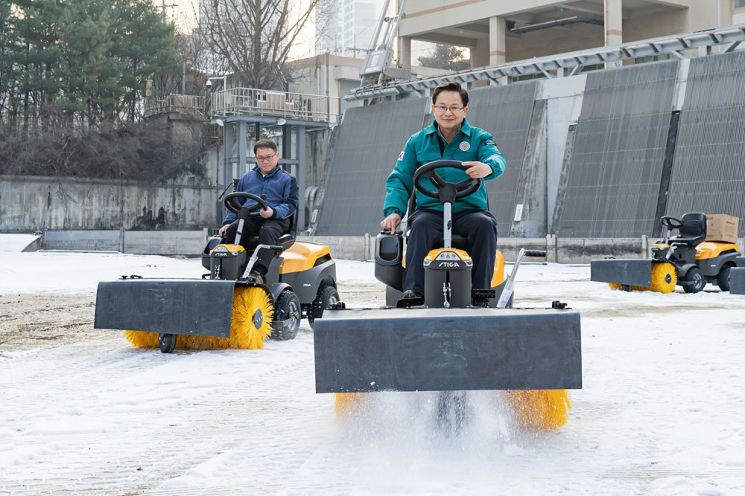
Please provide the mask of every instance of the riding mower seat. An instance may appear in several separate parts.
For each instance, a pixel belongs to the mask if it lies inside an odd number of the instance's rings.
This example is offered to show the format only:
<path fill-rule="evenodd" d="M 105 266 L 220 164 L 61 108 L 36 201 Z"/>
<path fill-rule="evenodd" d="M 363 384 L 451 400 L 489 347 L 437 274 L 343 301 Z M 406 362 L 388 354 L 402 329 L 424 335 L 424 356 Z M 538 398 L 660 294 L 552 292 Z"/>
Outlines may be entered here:
<path fill-rule="evenodd" d="M 287 250 L 295 243 L 296 239 L 296 233 L 297 229 L 296 222 L 296 214 L 294 213 L 290 218 L 290 226 L 288 232 L 282 235 L 278 239 L 277 244 L 282 246 L 283 250 Z M 252 247 L 252 252 L 255 248 L 259 243 L 259 236 L 251 236 L 248 241 L 248 246 Z"/>
<path fill-rule="evenodd" d="M 283 251 L 288 249 L 295 243 L 297 227 L 296 222 L 296 212 L 290 217 L 291 221 L 289 231 L 278 238 L 277 244 L 283 247 Z M 213 236 L 208 241 L 202 253 L 202 266 L 209 270 L 210 268 L 210 251 L 222 242 L 222 239 L 218 236 Z M 247 245 L 250 247 L 249 252 L 252 253 L 254 252 L 259 243 L 259 236 L 254 236 L 249 238 Z"/>
<path fill-rule="evenodd" d="M 670 243 L 683 244 L 693 247 L 697 246 L 705 240 L 707 233 L 706 213 L 694 212 L 696 213 L 687 213 L 682 216 L 681 221 L 681 225 L 678 229 L 680 235 L 674 236 L 669 239 Z"/>

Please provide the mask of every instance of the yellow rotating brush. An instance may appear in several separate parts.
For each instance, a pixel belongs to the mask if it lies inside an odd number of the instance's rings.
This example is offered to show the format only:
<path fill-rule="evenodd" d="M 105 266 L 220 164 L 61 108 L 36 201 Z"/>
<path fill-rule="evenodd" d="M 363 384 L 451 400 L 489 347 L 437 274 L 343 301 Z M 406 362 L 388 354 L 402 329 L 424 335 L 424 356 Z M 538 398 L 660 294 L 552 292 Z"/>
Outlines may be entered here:
<path fill-rule="evenodd" d="M 335 393 L 335 409 L 337 415 L 343 415 L 350 414 L 359 409 L 363 399 L 363 393 Z"/>
<path fill-rule="evenodd" d="M 568 412 L 571 408 L 571 403 L 567 390 L 562 389 L 558 390 L 544 390 L 508 391 L 507 397 L 515 412 L 516 421 L 523 429 L 537 431 L 547 431 L 556 429 L 566 424 L 568 417 Z"/>
<path fill-rule="evenodd" d="M 658 263 L 653 263 L 651 273 L 651 286 L 648 290 L 664 293 L 670 293 L 674 292 L 677 281 L 677 275 L 675 265 L 667 262 L 662 262 Z"/>
<path fill-rule="evenodd" d="M 177 339 L 177 348 L 182 349 L 260 349 L 271 332 L 271 323 L 273 316 L 273 304 L 270 296 L 264 289 L 257 287 L 236 287 L 234 292 L 230 333 L 229 337 L 221 337 L 186 335 L 179 335 Z M 159 347 L 158 338 L 158 333 L 142 331 L 128 331 L 124 332 L 126 338 L 135 348 L 155 348 Z M 253 321 L 253 317 L 257 311 L 261 311 L 262 317 L 260 326 L 256 327 Z"/>
<path fill-rule="evenodd" d="M 651 287 L 633 286 L 629 286 L 629 291 L 651 291 L 663 293 L 670 293 L 674 292 L 677 281 L 677 273 L 674 265 L 667 262 L 660 262 L 656 263 L 652 263 L 651 270 Z M 607 283 L 611 289 L 618 290 L 623 286 L 619 283 L 612 283 Z"/>

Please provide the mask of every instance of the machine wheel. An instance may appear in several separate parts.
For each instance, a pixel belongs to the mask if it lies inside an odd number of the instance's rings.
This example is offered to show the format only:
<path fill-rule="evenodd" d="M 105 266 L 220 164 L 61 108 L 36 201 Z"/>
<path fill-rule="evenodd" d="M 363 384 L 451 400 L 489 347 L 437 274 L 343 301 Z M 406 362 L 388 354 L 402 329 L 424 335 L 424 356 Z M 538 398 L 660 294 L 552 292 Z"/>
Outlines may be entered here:
<path fill-rule="evenodd" d="M 697 293 L 703 290 L 706 284 L 706 281 L 702 272 L 698 267 L 694 267 L 689 270 L 685 276 L 684 280 L 687 284 L 683 285 L 684 291 L 687 293 Z"/>
<path fill-rule="evenodd" d="M 436 413 L 436 422 L 439 429 L 447 435 L 458 435 L 463 429 L 471 414 L 466 394 L 464 391 L 445 391 L 439 393 L 437 402 Z"/>
<path fill-rule="evenodd" d="M 166 333 L 164 334 L 159 334 L 159 338 L 158 340 L 160 351 L 163 353 L 172 353 L 176 346 L 177 338 L 177 334 L 170 334 Z"/>
<path fill-rule="evenodd" d="M 717 284 L 722 291 L 730 291 L 730 279 L 729 281 L 731 266 L 729 265 L 723 267 L 717 277 Z"/>
<path fill-rule="evenodd" d="M 316 318 L 321 318 L 325 309 L 331 308 L 332 306 L 340 301 L 339 295 L 335 287 L 327 285 L 320 288 L 315 299 L 313 301 L 308 312 L 308 321 L 312 326 Z"/>
<path fill-rule="evenodd" d="M 272 329 L 270 337 L 276 340 L 287 340 L 294 339 L 297 335 L 301 319 L 301 304 L 297 295 L 292 290 L 286 290 L 281 293 L 275 302 L 274 319 L 272 323 Z"/>

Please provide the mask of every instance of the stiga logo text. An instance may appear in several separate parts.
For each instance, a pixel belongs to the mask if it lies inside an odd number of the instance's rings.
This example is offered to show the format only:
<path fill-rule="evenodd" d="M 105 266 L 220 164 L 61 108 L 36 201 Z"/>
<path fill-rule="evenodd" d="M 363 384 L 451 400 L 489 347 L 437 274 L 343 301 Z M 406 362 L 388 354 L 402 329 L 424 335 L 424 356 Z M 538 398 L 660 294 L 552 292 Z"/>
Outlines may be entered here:
<path fill-rule="evenodd" d="M 452 261 L 439 261 L 435 263 L 435 268 L 440 269 L 459 269 L 463 268 L 463 266 L 460 262 Z"/>

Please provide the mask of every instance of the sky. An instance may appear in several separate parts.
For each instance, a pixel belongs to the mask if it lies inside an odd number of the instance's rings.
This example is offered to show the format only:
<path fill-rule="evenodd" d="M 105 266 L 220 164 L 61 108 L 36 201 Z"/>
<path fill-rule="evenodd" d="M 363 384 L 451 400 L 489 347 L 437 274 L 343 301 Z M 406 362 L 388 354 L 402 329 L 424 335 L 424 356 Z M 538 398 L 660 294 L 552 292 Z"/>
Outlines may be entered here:
<path fill-rule="evenodd" d="M 359 411 L 336 415 L 331 394 L 315 394 L 313 332 L 305 321 L 294 341 L 268 341 L 263 350 L 179 351 L 165 355 L 156 350 L 134 350 L 118 331 L 100 330 L 83 339 L 67 343 L 51 342 L 30 348 L 0 350 L 0 493 L 12 495 L 50 494 L 165 495 L 293 494 L 316 495 L 448 495 L 505 494 L 540 496 L 741 496 L 745 494 L 745 360 L 745 296 L 720 293 L 714 286 L 699 294 L 611 291 L 606 285 L 589 282 L 589 266 L 532 263 L 521 267 L 516 280 L 515 307 L 546 308 L 557 298 L 567 303 L 582 319 L 583 389 L 570 391 L 573 407 L 566 425 L 553 432 L 526 432 L 518 429 L 502 392 L 480 391 L 467 392 L 470 416 L 459 435 L 439 430 L 432 414 L 438 393 L 380 393 L 365 395 Z M 0 235 L 0 302 L 10 305 L 34 294 L 51 294 L 64 306 L 66 294 L 94 295 L 97 282 L 133 272 L 152 277 L 192 277 L 203 272 L 198 260 L 105 253 L 53 252 L 19 253 L 30 239 Z M 374 278 L 372 262 L 337 260 L 339 293 L 349 308 L 380 306 L 383 288 Z M 46 324 L 50 333 L 66 332 L 54 324 L 54 306 L 28 309 L 29 317 Z"/>
<path fill-rule="evenodd" d="M 196 24 L 194 12 L 197 10 L 198 0 L 153 0 L 154 4 L 158 6 L 165 4 L 171 17 L 177 24 L 181 30 L 187 31 L 193 28 Z M 290 60 L 314 56 L 315 28 L 312 17 L 303 32 L 298 38 L 296 43 L 290 53 Z M 433 45 L 429 43 L 415 40 L 412 45 L 412 59 L 415 65 L 418 57 L 429 54 Z M 296 12 L 306 8 L 309 4 L 308 0 L 293 0 L 291 3 Z M 395 3 L 393 0 L 389 9 L 392 11 L 395 7 Z M 379 4 L 382 4 L 382 0 L 377 0 Z"/>

